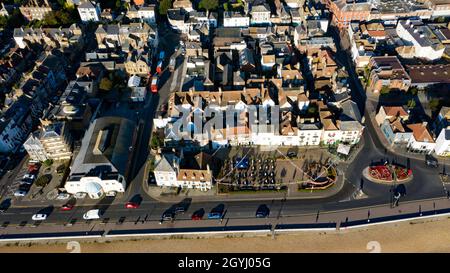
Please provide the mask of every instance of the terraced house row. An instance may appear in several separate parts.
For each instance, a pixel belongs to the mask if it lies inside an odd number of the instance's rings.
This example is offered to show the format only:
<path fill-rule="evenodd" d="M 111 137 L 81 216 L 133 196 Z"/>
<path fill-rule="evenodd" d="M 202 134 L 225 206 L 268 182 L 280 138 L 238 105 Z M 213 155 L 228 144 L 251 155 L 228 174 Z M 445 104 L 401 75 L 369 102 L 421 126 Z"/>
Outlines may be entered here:
<path fill-rule="evenodd" d="M 154 121 L 155 126 L 164 132 L 164 141 L 166 146 L 179 146 L 182 137 L 184 146 L 217 148 L 230 145 L 307 146 L 330 145 L 341 143 L 354 144 L 358 143 L 364 129 L 362 118 L 356 103 L 350 100 L 345 101 L 338 108 L 333 105 L 328 105 L 321 100 L 307 98 L 309 93 L 298 90 L 288 90 L 269 84 L 269 87 L 251 88 L 234 91 L 174 92 L 169 99 L 167 115 L 158 117 Z M 208 123 L 211 119 L 207 113 L 212 111 L 222 118 L 212 127 L 208 127 Z M 266 114 L 268 118 L 262 118 L 262 113 Z"/>

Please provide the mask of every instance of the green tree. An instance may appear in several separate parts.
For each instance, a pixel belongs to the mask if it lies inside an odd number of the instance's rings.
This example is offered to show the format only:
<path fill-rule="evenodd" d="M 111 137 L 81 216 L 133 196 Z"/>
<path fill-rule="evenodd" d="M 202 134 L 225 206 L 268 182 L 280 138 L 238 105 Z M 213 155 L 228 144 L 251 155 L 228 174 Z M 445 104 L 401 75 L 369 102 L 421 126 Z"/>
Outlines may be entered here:
<path fill-rule="evenodd" d="M 167 10 L 171 8 L 172 8 L 172 1 L 170 0 L 161 0 L 159 3 L 159 14 L 161 15 L 165 15 L 167 14 Z"/>
<path fill-rule="evenodd" d="M 57 0 L 56 3 L 57 1 L 58 5 L 60 5 L 62 8 L 66 2 L 65 0 Z"/>
<path fill-rule="evenodd" d="M 43 164 L 44 166 L 48 167 L 52 165 L 53 164 L 53 160 L 52 159 L 48 159 L 44 161 Z"/>
<path fill-rule="evenodd" d="M 444 23 L 446 21 L 445 17 L 441 16 L 435 19 L 436 24 L 437 23 Z"/>
<path fill-rule="evenodd" d="M 212 10 L 216 10 L 219 4 L 219 1 L 217 0 L 201 0 L 199 3 L 199 8 L 201 9 L 205 9 L 209 11 Z"/>
<path fill-rule="evenodd" d="M 36 180 L 35 185 L 41 187 L 45 187 L 50 181 L 49 177 L 46 175 L 42 175 L 44 176 L 41 176 Z"/>
<path fill-rule="evenodd" d="M 106 77 L 105 77 L 101 80 L 99 88 L 102 90 L 108 91 L 111 90 L 113 85 L 111 80 L 110 80 Z"/>
<path fill-rule="evenodd" d="M 370 74 L 370 70 L 367 65 L 365 66 L 364 67 L 364 76 L 366 79 L 369 78 Z"/>
<path fill-rule="evenodd" d="M 77 22 L 79 19 L 78 13 L 75 8 L 71 7 L 68 7 L 56 12 L 56 17 L 59 22 L 59 24 L 66 25 L 70 25 Z"/>
<path fill-rule="evenodd" d="M 151 141 L 151 148 L 153 149 L 157 149 L 160 145 L 161 144 L 159 138 L 155 135 L 153 135 Z"/>
<path fill-rule="evenodd" d="M 8 21 L 7 17 L 3 16 L 0 16 L 0 28 L 5 28 L 7 25 Z"/>
<path fill-rule="evenodd" d="M 42 24 L 45 26 L 55 26 L 59 24 L 57 17 L 55 12 L 49 12 L 44 16 Z"/>
<path fill-rule="evenodd" d="M 116 0 L 115 2 L 115 6 L 116 10 L 120 10 L 122 7 L 122 1 L 120 0 Z"/>
<path fill-rule="evenodd" d="M 383 86 L 381 89 L 380 94 L 385 95 L 389 93 L 390 91 L 390 90 L 389 86 Z"/>
<path fill-rule="evenodd" d="M 416 94 L 417 96 L 418 90 L 416 87 L 411 87 L 409 90 L 410 94 L 411 92 L 411 95 L 415 96 Z"/>
<path fill-rule="evenodd" d="M 410 99 L 407 103 L 407 107 L 410 108 L 414 108 L 416 105 L 416 103 L 414 99 Z"/>
<path fill-rule="evenodd" d="M 20 27 L 25 24 L 25 20 L 19 9 L 14 9 L 12 13 L 8 18 L 7 28 L 11 29 Z"/>
<path fill-rule="evenodd" d="M 435 98 L 431 99 L 429 102 L 429 106 L 432 111 L 437 111 L 439 107 L 441 102 L 440 101 L 439 99 Z"/>

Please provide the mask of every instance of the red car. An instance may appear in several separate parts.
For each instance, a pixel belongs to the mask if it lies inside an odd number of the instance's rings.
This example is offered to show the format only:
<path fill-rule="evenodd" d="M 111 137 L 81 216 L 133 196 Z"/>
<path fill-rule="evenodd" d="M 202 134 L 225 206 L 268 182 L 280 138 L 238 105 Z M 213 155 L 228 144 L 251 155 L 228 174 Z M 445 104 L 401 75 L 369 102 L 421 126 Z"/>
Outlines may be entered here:
<path fill-rule="evenodd" d="M 202 220 L 203 217 L 205 212 L 203 211 L 205 210 L 201 209 L 193 213 L 191 219 L 194 220 Z"/>
<path fill-rule="evenodd" d="M 29 165 L 28 168 L 28 173 L 37 172 L 39 170 L 39 166 L 34 164 L 33 165 Z"/>
<path fill-rule="evenodd" d="M 61 211 L 69 211 L 73 209 L 74 205 L 70 204 L 66 204 L 61 207 Z"/>
<path fill-rule="evenodd" d="M 130 209 L 135 209 L 139 207 L 139 204 L 134 202 L 128 202 L 125 204 L 125 208 Z"/>

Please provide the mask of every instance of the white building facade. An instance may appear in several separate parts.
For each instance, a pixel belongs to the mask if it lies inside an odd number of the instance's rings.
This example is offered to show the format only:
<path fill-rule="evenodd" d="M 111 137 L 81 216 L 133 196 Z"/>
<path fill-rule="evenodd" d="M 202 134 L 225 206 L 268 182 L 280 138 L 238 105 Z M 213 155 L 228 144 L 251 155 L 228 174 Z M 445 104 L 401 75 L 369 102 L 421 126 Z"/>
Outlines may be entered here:
<path fill-rule="evenodd" d="M 271 23 L 270 16 L 271 14 L 270 9 L 269 9 L 264 5 L 259 5 L 253 7 L 250 13 L 251 15 L 251 24 L 256 25 L 269 24 Z"/>
<path fill-rule="evenodd" d="M 436 155 L 441 156 L 450 156 L 450 128 L 444 128 L 446 129 L 442 129 L 439 135 L 436 140 L 435 147 L 434 152 L 435 150 Z"/>
<path fill-rule="evenodd" d="M 81 193 L 85 193 L 92 199 L 97 199 L 101 198 L 104 194 L 113 192 L 117 193 L 121 193 L 125 192 L 126 184 L 125 178 L 121 175 L 111 173 L 106 175 L 92 176 L 87 175 L 85 176 L 72 176 L 66 181 L 65 188 L 68 193 L 73 194 Z"/>
<path fill-rule="evenodd" d="M 180 159 L 173 154 L 163 154 L 161 159 L 157 162 L 154 171 L 155 178 L 157 186 L 164 187 L 181 187 L 185 188 L 198 189 L 202 191 L 206 191 L 212 188 L 212 174 L 208 166 L 206 170 L 200 170 L 184 169 L 179 167 Z"/>
<path fill-rule="evenodd" d="M 410 20 L 403 20 L 398 22 L 396 30 L 399 37 L 404 40 L 410 42 L 414 46 L 415 50 L 415 57 L 422 58 L 430 60 L 437 60 L 441 58 L 445 50 L 445 48 L 442 44 L 438 43 L 437 44 L 432 41 L 429 36 L 434 35 L 428 26 L 422 25 L 422 21 Z"/>
<path fill-rule="evenodd" d="M 155 5 L 151 5 L 147 6 L 139 7 L 138 12 L 138 16 L 145 21 L 150 24 L 154 24 L 156 22 L 155 15 Z"/>
<path fill-rule="evenodd" d="M 100 19 L 101 10 L 99 4 L 95 4 L 89 1 L 87 1 L 82 3 L 77 7 L 80 18 L 82 22 L 90 22 L 88 21 L 98 22 Z"/>
<path fill-rule="evenodd" d="M 235 12 L 224 12 L 223 26 L 226 27 L 241 27 L 246 28 L 244 27 L 249 27 L 250 23 L 250 19 L 247 15 L 243 15 L 239 13 Z"/>

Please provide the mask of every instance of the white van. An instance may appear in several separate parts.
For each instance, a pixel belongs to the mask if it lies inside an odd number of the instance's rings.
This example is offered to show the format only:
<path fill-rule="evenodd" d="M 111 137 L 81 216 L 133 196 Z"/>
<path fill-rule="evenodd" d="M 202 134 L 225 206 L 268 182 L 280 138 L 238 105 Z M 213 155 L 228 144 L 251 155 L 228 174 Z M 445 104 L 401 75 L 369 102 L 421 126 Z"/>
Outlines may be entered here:
<path fill-rule="evenodd" d="M 88 210 L 83 216 L 83 219 L 87 220 L 94 219 L 99 219 L 100 217 L 100 213 L 99 209 Z"/>

